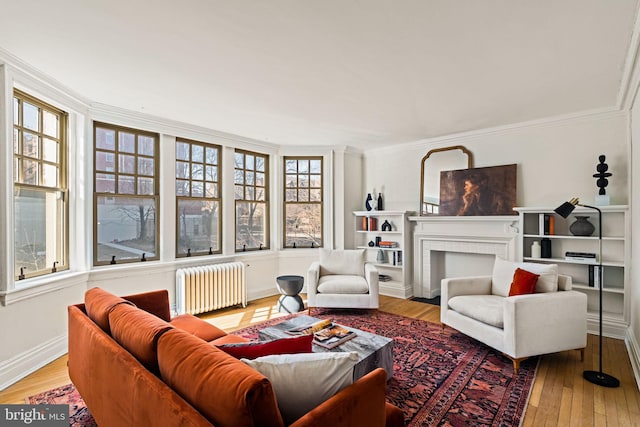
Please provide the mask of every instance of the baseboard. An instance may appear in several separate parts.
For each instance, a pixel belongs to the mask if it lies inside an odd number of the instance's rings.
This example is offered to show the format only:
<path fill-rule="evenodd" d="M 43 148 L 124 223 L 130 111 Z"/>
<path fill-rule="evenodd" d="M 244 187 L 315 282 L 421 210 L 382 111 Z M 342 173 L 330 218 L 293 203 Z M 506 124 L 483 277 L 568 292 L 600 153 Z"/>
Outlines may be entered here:
<path fill-rule="evenodd" d="M 51 339 L 0 364 L 0 391 L 4 389 L 25 377 L 31 373 L 36 371 L 54 360 L 67 353 L 67 334 Z"/>
<path fill-rule="evenodd" d="M 632 332 L 630 328 L 627 331 L 625 341 L 631 364 L 633 369 L 637 387 L 640 391 L 640 346 Z"/>
<path fill-rule="evenodd" d="M 385 282 L 379 282 L 379 294 L 398 298 L 403 299 L 408 299 L 413 297 L 413 288 L 410 286 L 406 286 L 402 288 L 398 288 L 397 286 L 389 285 Z"/>
<path fill-rule="evenodd" d="M 606 337 L 618 339 L 625 340 L 628 332 L 629 327 L 624 323 L 620 322 L 616 322 L 608 319 L 604 319 L 602 327 L 602 335 Z M 587 322 L 587 329 L 588 333 L 595 335 L 599 335 L 599 321 L 597 316 L 588 315 Z"/>

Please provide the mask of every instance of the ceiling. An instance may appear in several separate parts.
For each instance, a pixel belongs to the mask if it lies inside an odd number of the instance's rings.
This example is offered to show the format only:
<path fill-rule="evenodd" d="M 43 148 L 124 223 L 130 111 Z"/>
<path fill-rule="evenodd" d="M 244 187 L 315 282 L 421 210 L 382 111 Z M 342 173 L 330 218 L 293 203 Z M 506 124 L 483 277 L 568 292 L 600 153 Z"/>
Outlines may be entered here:
<path fill-rule="evenodd" d="M 367 149 L 554 116 L 618 107 L 626 89 L 625 75 L 639 0 L 304 0 L 233 0 L 91 0 L 0 0 L 0 47 L 93 102 L 105 104 L 277 144 L 292 145 L 346 145 Z"/>

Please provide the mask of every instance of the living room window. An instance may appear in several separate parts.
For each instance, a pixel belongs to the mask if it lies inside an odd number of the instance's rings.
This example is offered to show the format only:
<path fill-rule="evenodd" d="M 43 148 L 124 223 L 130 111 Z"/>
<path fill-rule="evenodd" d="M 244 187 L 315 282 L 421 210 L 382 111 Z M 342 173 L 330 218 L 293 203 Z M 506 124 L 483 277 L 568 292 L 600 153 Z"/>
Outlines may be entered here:
<path fill-rule="evenodd" d="M 269 249 L 269 197 L 268 184 L 269 180 L 268 155 L 236 149 L 234 155 L 234 182 L 235 204 L 235 247 L 237 252 L 265 249 Z"/>
<path fill-rule="evenodd" d="M 94 265 L 99 265 L 159 259 L 158 224 L 159 185 L 158 180 L 158 144 L 159 138 L 157 134 L 94 121 Z"/>
<path fill-rule="evenodd" d="M 310 248 L 323 246 L 323 162 L 322 157 L 284 157 L 284 237 L 284 248 Z"/>
<path fill-rule="evenodd" d="M 221 147 L 216 145 L 186 140 L 179 138 L 176 142 L 176 195 L 177 203 L 176 228 L 177 232 L 176 253 L 177 257 L 215 254 L 221 253 L 221 226 L 220 157 Z"/>
<path fill-rule="evenodd" d="M 13 199 L 14 217 L 14 257 L 15 279 L 20 280 L 68 269 L 68 197 L 66 164 L 67 160 L 67 113 L 18 90 L 14 90 L 13 103 L 13 157 L 14 195 Z"/>

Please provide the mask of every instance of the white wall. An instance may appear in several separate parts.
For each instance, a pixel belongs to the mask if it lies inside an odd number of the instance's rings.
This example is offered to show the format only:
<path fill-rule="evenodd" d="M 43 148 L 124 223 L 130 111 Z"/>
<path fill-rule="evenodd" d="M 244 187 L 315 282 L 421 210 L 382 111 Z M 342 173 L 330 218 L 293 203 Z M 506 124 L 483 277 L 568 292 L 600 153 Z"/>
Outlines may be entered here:
<path fill-rule="evenodd" d="M 631 111 L 631 164 L 632 174 L 631 197 L 632 201 L 631 208 L 631 220 L 632 236 L 640 236 L 640 102 L 637 97 Z M 638 384 L 640 385 L 640 268 L 636 267 L 631 269 L 630 280 L 631 284 L 630 301 L 630 311 L 631 315 L 629 333 L 627 338 L 629 351 Z M 640 238 L 632 239 L 631 251 L 633 261 L 637 260 L 640 253 Z"/>
<path fill-rule="evenodd" d="M 482 131 L 478 133 L 425 141 L 365 152 L 365 192 L 374 188 L 382 190 L 385 201 L 385 209 L 419 211 L 420 173 L 421 159 L 430 149 L 455 145 L 463 145 L 473 153 L 475 168 L 516 163 L 518 168 L 517 195 L 517 204 L 521 206 L 556 206 L 573 196 L 580 197 L 583 203 L 593 203 L 597 190 L 593 176 L 599 154 L 605 154 L 609 169 L 613 174 L 607 192 L 611 197 L 611 204 L 627 204 L 629 200 L 627 122 L 626 113 L 617 112 L 517 127 Z"/>

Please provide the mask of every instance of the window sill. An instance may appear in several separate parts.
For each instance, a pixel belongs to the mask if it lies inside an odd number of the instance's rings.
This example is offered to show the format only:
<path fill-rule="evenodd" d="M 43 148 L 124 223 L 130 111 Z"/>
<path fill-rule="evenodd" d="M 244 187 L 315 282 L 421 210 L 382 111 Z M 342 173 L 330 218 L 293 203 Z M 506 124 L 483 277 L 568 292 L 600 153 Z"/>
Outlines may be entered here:
<path fill-rule="evenodd" d="M 90 273 L 86 272 L 71 272 L 67 271 L 49 275 L 51 276 L 33 278 L 20 281 L 15 283 L 15 289 L 0 292 L 0 303 L 4 306 L 52 292 L 85 283 Z"/>

